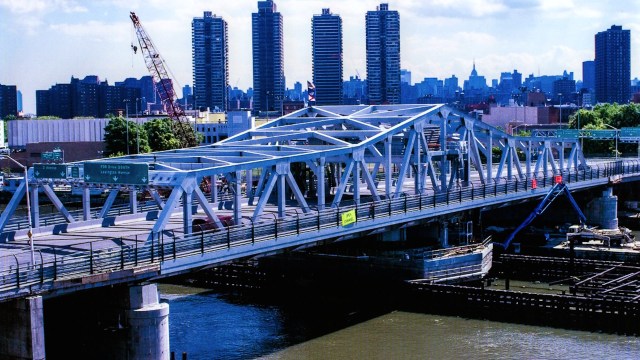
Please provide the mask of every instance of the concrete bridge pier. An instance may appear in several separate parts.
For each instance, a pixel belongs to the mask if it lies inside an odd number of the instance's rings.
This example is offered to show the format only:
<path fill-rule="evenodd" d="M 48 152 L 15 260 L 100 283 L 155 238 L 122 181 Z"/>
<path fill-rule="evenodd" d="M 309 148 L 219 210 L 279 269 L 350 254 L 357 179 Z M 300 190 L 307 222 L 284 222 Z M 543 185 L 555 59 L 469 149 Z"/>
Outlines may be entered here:
<path fill-rule="evenodd" d="M 43 300 L 41 296 L 33 296 L 24 298 L 11 300 L 7 302 L 0 303 L 0 359 L 45 359 L 45 352 Z"/>
<path fill-rule="evenodd" d="M 127 358 L 131 360 L 156 359 L 170 359 L 169 328 L 169 305 L 165 303 L 160 303 L 156 284 L 145 284 L 143 285 L 135 285 L 128 288 L 127 310 L 125 311 L 126 317 L 126 326 L 130 330 L 127 339 L 126 337 Z"/>
<path fill-rule="evenodd" d="M 617 229 L 618 225 L 617 208 L 618 200 L 617 196 L 613 195 L 613 191 L 612 187 L 607 187 L 602 193 L 600 197 L 594 199 L 587 204 L 587 208 L 585 214 L 589 225 L 598 225 L 604 229 Z"/>

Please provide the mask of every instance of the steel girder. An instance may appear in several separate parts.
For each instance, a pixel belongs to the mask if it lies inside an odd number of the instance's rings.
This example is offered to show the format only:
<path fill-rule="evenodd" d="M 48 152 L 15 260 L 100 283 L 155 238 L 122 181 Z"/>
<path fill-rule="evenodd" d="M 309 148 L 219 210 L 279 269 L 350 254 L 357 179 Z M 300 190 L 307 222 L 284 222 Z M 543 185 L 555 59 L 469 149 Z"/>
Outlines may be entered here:
<path fill-rule="evenodd" d="M 87 189 L 96 187 L 111 190 L 99 216 L 106 217 L 118 191 L 149 191 L 158 207 L 159 215 L 152 232 L 161 232 L 174 212 L 182 205 L 184 232 L 191 233 L 192 203 L 196 202 L 215 226 L 222 227 L 218 217 L 224 200 L 232 208 L 234 223 L 239 224 L 242 220 L 243 200 L 248 199 L 246 206 L 253 207 L 252 221 L 259 220 L 264 213 L 270 197 L 276 201 L 278 217 L 285 216 L 288 205 L 310 212 L 309 198 L 317 198 L 316 208 L 321 211 L 328 203 L 339 207 L 346 197 L 358 204 L 364 194 L 375 200 L 400 196 L 403 192 L 418 193 L 446 191 L 454 186 L 463 186 L 473 178 L 485 183 L 496 182 L 505 177 L 517 176 L 521 178 L 578 167 L 585 164 L 577 139 L 529 137 L 512 137 L 489 125 L 455 112 L 443 105 L 345 105 L 308 107 L 244 132 L 212 145 L 97 160 L 107 162 L 150 164 L 148 185 L 108 184 L 91 183 L 80 179 L 59 179 L 54 182 L 84 188 L 83 205 L 89 205 Z M 18 190 L 0 219 L 0 230 L 4 227 L 24 192 Z M 219 199 L 215 181 L 222 177 L 229 182 L 232 198 Z M 211 179 L 212 190 L 210 201 L 199 185 L 205 176 Z M 55 180 L 33 179 L 29 183 L 50 184 Z M 257 185 L 253 188 L 253 171 L 261 173 Z M 159 190 L 170 190 L 168 198 L 160 197 Z M 287 191 L 293 196 L 295 203 L 287 203 Z M 137 204 L 132 201 L 131 210 L 137 209 Z M 246 194 L 242 192 L 242 184 L 246 185 Z M 499 161 L 494 167 L 494 155 Z M 298 172 L 291 171 L 294 163 Z M 82 167 L 83 163 L 73 164 Z"/>

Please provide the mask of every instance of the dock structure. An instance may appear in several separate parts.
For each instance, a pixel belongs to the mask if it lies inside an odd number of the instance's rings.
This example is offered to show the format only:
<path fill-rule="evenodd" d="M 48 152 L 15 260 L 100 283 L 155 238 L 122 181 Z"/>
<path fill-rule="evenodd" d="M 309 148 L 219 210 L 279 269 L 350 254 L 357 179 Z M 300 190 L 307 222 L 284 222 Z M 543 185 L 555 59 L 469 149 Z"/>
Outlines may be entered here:
<path fill-rule="evenodd" d="M 526 288 L 499 289 L 484 285 L 480 286 L 458 285 L 442 283 L 412 282 L 408 284 L 410 308 L 430 312 L 437 312 L 513 322 L 631 335 L 640 336 L 640 286 L 638 282 L 640 274 L 640 267 L 619 262 L 578 259 L 572 261 L 566 258 L 546 257 L 502 254 L 499 267 L 500 276 L 506 277 L 505 284 L 509 284 L 509 280 L 518 279 L 553 284 L 564 284 L 568 290 L 532 291 Z"/>

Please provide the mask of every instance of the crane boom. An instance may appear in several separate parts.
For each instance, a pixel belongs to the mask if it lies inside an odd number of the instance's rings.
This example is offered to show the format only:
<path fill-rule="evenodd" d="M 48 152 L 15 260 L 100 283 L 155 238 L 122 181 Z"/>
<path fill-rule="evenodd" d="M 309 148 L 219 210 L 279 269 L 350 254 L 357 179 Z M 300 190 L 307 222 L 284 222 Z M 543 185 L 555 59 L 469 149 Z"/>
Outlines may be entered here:
<path fill-rule="evenodd" d="M 163 59 L 141 24 L 139 19 L 134 12 L 130 12 L 130 17 L 133 23 L 140 47 L 144 58 L 145 64 L 153 80 L 154 85 L 164 108 L 171 119 L 174 120 L 173 124 L 174 132 L 179 138 L 182 147 L 192 147 L 197 145 L 195 134 L 190 128 L 183 109 L 176 102 L 177 96 L 173 86 L 173 82 L 169 76 L 165 63 Z"/>

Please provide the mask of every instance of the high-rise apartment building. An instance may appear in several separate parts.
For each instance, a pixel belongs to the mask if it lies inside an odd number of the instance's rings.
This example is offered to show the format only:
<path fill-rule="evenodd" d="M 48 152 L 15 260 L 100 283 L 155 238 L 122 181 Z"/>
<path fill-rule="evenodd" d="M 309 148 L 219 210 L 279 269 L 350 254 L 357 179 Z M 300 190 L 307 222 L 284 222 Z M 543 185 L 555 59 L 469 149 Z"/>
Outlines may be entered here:
<path fill-rule="evenodd" d="M 226 21 L 206 10 L 202 18 L 194 18 L 192 24 L 192 50 L 193 76 L 195 107 L 200 108 L 218 109 L 225 112 L 228 105 L 228 86 L 229 82 L 228 59 L 228 33 Z"/>
<path fill-rule="evenodd" d="M 595 34 L 595 85 L 596 101 L 606 103 L 628 103 L 630 98 L 630 81 L 631 77 L 630 70 L 631 66 L 630 43 L 630 30 L 623 30 L 621 26 L 613 25 L 609 30 Z"/>
<path fill-rule="evenodd" d="M 401 98 L 400 71 L 400 20 L 398 11 L 390 11 L 387 4 L 382 3 L 375 11 L 368 11 L 366 15 L 366 59 L 369 100 L 371 104 L 398 104 Z"/>
<path fill-rule="evenodd" d="M 0 85 L 0 120 L 8 116 L 17 116 L 18 112 L 17 105 L 17 87 L 14 85 Z"/>
<path fill-rule="evenodd" d="M 258 1 L 258 12 L 252 14 L 252 42 L 253 64 L 253 104 L 255 112 L 263 112 L 276 110 L 279 112 L 282 108 L 282 102 L 284 98 L 285 87 L 284 64 L 283 35 L 283 17 L 277 10 L 276 4 L 271 0 Z"/>
<path fill-rule="evenodd" d="M 23 111 L 23 103 L 22 92 L 19 90 L 17 90 L 17 109 L 18 113 L 24 112 Z"/>
<path fill-rule="evenodd" d="M 38 116 L 54 116 L 65 119 L 77 117 L 89 117 L 102 118 L 110 114 L 115 115 L 121 111 L 126 114 L 135 114 L 136 108 L 140 111 L 143 107 L 142 103 L 144 99 L 141 95 L 141 89 L 127 86 L 123 83 L 119 86 L 111 86 L 105 81 L 100 81 L 96 75 L 90 75 L 81 80 L 77 78 L 72 77 L 69 84 L 56 84 L 48 90 L 36 90 L 36 107 Z"/>
<path fill-rule="evenodd" d="M 332 14 L 328 8 L 324 8 L 321 15 L 314 15 L 312 19 L 312 65 L 313 81 L 316 91 L 316 105 L 337 105 L 342 104 L 343 59 L 342 26 L 342 18 L 338 15 Z"/>
<path fill-rule="evenodd" d="M 582 78 L 583 82 L 582 84 L 582 88 L 587 89 L 592 93 L 595 89 L 595 62 L 591 60 L 583 62 L 582 73 L 583 71 Z"/>

